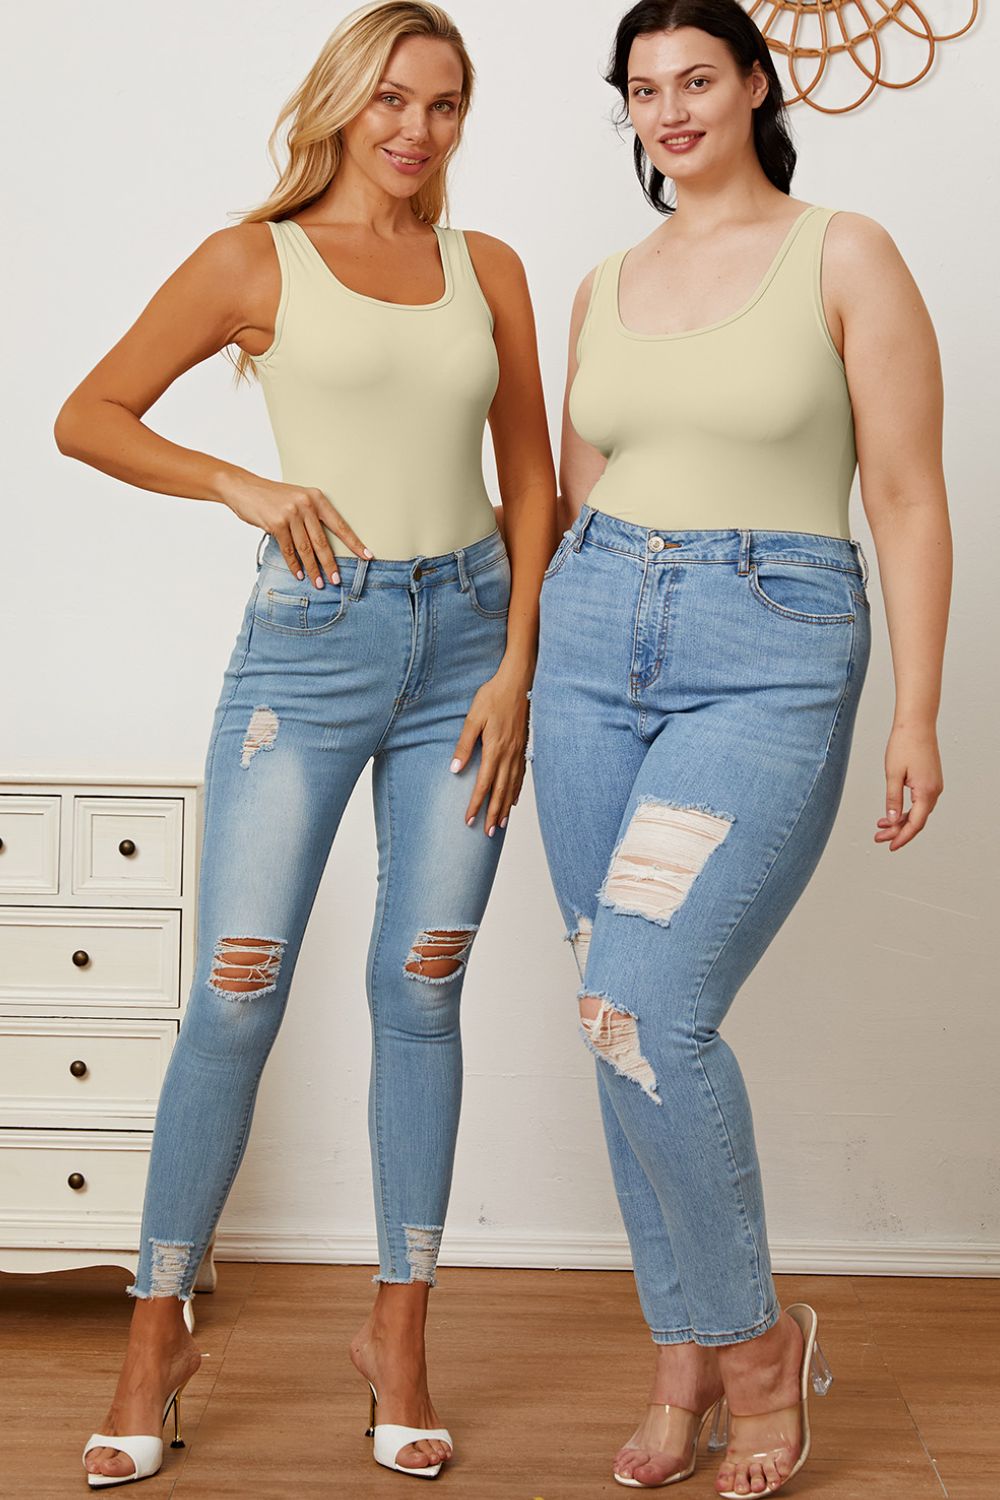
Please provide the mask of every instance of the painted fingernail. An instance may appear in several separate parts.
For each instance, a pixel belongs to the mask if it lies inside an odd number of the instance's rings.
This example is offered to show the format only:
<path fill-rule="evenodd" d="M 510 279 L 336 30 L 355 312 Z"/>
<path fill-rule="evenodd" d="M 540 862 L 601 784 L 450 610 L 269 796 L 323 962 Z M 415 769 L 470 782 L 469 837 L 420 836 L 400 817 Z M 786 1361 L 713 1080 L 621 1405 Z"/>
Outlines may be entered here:
<path fill-rule="evenodd" d="M 363 547 L 363 553 L 365 557 L 369 559 L 374 559 L 374 554 L 368 549 Z"/>
<path fill-rule="evenodd" d="M 473 826 L 475 819 L 474 817 L 470 817 L 466 822 L 466 826 L 469 827 Z"/>
<path fill-rule="evenodd" d="M 452 760 L 449 770 L 454 773 L 461 769 L 462 761 L 457 757 Z"/>
<path fill-rule="evenodd" d="M 898 815 L 895 809 L 889 809 L 887 816 L 889 819 L 894 820 L 896 819 Z"/>
<path fill-rule="evenodd" d="M 496 825 L 494 825 L 489 828 L 488 832 L 488 836 L 492 838 L 496 831 Z"/>
<path fill-rule="evenodd" d="M 509 819 L 509 815 L 503 817 L 500 822 L 500 828 L 506 828 Z"/>
<path fill-rule="evenodd" d="M 317 588 L 324 588 L 324 581 L 321 575 L 317 575 L 315 582 Z"/>
<path fill-rule="evenodd" d="M 304 580 L 304 574 L 302 570 L 298 570 L 296 575 L 299 580 Z"/>

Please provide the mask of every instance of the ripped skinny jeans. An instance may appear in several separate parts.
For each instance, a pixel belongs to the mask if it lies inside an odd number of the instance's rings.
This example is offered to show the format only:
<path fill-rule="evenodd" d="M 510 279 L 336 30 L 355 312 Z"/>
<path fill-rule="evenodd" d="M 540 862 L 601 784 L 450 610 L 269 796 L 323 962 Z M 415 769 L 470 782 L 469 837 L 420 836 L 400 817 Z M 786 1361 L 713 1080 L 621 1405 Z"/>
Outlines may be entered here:
<path fill-rule="evenodd" d="M 866 562 L 857 541 L 819 534 L 768 530 L 648 530 L 585 506 L 551 560 L 542 588 L 539 659 L 532 692 L 532 776 L 550 873 L 580 973 L 580 1035 L 593 1054 L 602 1120 L 644 1318 L 655 1343 L 730 1344 L 760 1335 L 778 1320 L 750 1103 L 738 1061 L 718 1030 L 736 995 L 801 895 L 822 854 L 838 810 L 871 643 Z M 801 975 L 806 1004 L 812 975 Z"/>
<path fill-rule="evenodd" d="M 489 896 L 505 834 L 484 834 L 485 806 L 469 828 L 464 815 L 479 764 L 480 746 L 459 775 L 448 769 L 474 693 L 497 670 L 505 649 L 511 569 L 498 531 L 453 554 L 402 561 L 337 557 L 341 585 L 297 582 L 268 537 L 224 678 L 207 752 L 196 961 L 191 993 L 159 1098 L 147 1179 L 137 1272 L 130 1295 L 191 1297 L 194 1279 L 245 1153 L 261 1073 L 282 1020 L 304 931 L 342 813 L 360 774 L 371 759 L 379 860 L 377 896 L 366 973 L 372 1040 L 368 1116 L 381 1281 L 432 1284 L 450 1189 L 462 1087 L 459 1003 L 470 950 Z M 332 957 L 328 1005 L 350 1004 L 356 983 Z"/>

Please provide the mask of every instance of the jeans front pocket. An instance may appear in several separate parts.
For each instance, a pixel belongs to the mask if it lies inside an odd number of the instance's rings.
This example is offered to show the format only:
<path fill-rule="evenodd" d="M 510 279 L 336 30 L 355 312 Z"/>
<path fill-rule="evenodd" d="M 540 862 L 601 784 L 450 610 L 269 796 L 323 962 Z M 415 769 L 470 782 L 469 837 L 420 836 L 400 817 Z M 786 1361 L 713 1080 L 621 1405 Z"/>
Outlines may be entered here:
<path fill-rule="evenodd" d="M 342 583 L 336 585 L 326 582 L 322 590 L 310 585 L 298 585 L 297 581 L 277 567 L 266 565 L 260 571 L 254 610 L 254 621 L 268 629 L 296 635 L 313 635 L 329 630 L 344 616 L 347 602 L 347 592 Z"/>
<path fill-rule="evenodd" d="M 505 552 L 469 576 L 468 599 L 476 613 L 487 619 L 502 619 L 507 617 L 510 600 L 511 575 L 509 558 Z"/>
<path fill-rule="evenodd" d="M 833 624 L 848 623 L 854 620 L 853 602 L 855 585 L 860 583 L 860 576 L 852 570 L 823 564 L 795 561 L 776 556 L 751 562 L 748 577 L 750 593 L 758 603 L 772 612 L 788 619 L 815 624 Z"/>
<path fill-rule="evenodd" d="M 557 573 L 562 567 L 576 538 L 576 533 L 568 529 L 563 535 L 556 550 L 551 559 L 543 575 L 543 582 Z"/>

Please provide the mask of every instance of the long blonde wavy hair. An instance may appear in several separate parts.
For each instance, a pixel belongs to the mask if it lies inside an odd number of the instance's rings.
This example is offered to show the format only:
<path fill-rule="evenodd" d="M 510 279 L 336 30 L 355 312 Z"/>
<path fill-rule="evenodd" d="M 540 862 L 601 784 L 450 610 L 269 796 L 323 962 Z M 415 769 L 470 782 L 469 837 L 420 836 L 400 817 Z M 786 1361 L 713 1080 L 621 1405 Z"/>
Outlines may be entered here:
<path fill-rule="evenodd" d="M 238 222 L 261 222 L 289 217 L 325 192 L 339 167 L 344 152 L 340 131 L 369 104 L 395 45 L 406 36 L 425 36 L 445 40 L 453 46 L 462 64 L 463 77 L 455 145 L 440 167 L 414 195 L 410 203 L 417 219 L 436 224 L 447 212 L 446 168 L 459 144 L 472 96 L 475 72 L 460 32 L 449 15 L 441 7 L 418 0 L 376 0 L 349 13 L 333 31 L 307 75 L 282 108 L 268 142 L 268 152 L 279 178 L 270 196 L 260 205 L 240 215 Z M 224 351 L 234 364 L 237 383 L 254 367 L 253 356 L 235 346 Z M 289 121 L 285 142 L 289 160 L 283 168 L 275 147 L 285 122 Z"/>

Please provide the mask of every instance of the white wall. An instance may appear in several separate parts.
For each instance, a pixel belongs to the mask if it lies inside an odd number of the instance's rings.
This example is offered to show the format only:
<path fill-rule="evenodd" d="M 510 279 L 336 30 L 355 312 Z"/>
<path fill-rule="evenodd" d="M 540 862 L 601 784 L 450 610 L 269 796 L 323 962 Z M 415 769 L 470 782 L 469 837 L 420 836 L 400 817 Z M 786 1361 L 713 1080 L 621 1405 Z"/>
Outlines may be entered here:
<path fill-rule="evenodd" d="M 1000 1257 L 1000 1182 L 996 1162 L 995 789 L 985 772 L 996 744 L 995 468 L 997 309 L 993 82 L 1000 59 L 997 16 L 989 14 L 962 40 L 944 44 L 924 82 L 837 118 L 795 106 L 796 197 L 868 213 L 890 229 L 915 274 L 938 330 L 946 379 L 946 462 L 956 541 L 956 594 L 940 730 L 947 790 L 926 832 L 896 855 L 871 841 L 884 798 L 882 759 L 892 708 L 890 660 L 876 573 L 871 581 L 875 642 L 840 819 L 813 883 L 737 1000 L 724 1030 L 742 1059 L 753 1101 L 778 1268 L 980 1270 Z M 4 386 L 1 772 L 199 775 L 221 676 L 252 580 L 258 535 L 223 508 L 134 490 L 58 454 L 50 430 L 61 400 L 129 324 L 156 287 L 204 236 L 265 197 L 272 179 L 264 144 L 280 105 L 305 72 L 344 7 L 259 0 L 83 7 L 64 1 L 12 14 L 5 85 Z M 526 791 L 513 818 L 504 860 L 465 991 L 466 1094 L 444 1263 L 615 1265 L 628 1261 L 601 1137 L 591 1060 L 576 1038 L 575 979 Z M 629 144 L 609 124 L 614 96 L 600 78 L 619 4 L 454 0 L 479 72 L 479 93 L 453 190 L 453 222 L 504 236 L 522 253 L 532 285 L 554 438 L 560 409 L 569 303 L 581 275 L 600 257 L 641 237 L 655 222 L 631 173 Z M 287 1019 L 262 1084 L 253 1140 L 223 1220 L 223 1250 L 288 1258 L 374 1259 L 365 1115 L 369 1044 L 362 969 L 374 894 L 374 843 L 367 779 L 347 810 L 299 962 Z M 187 374 L 147 417 L 166 436 L 278 477 L 260 390 L 236 392 L 222 356 Z M 874 563 L 875 552 L 857 496 L 853 528 Z M 962 4 L 939 2 L 941 29 L 961 24 Z"/>

